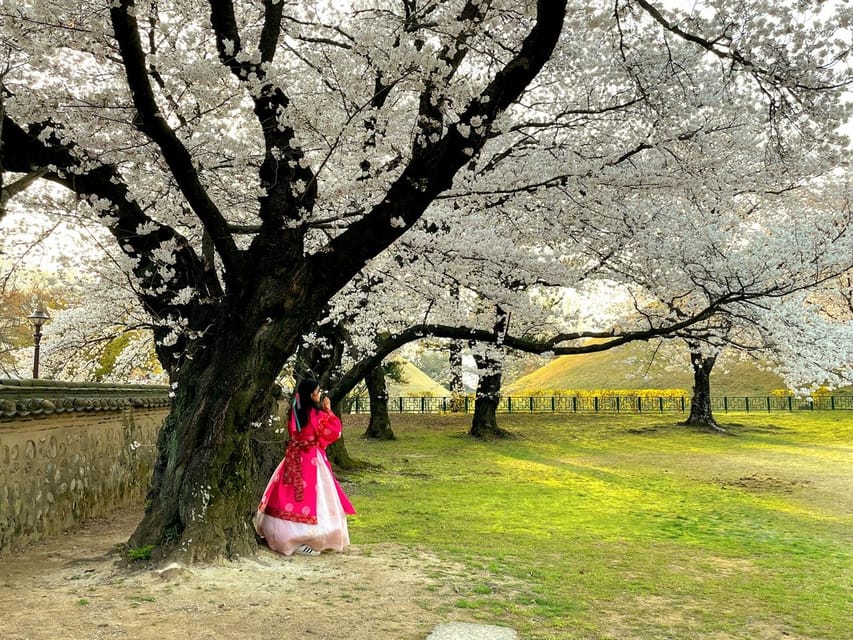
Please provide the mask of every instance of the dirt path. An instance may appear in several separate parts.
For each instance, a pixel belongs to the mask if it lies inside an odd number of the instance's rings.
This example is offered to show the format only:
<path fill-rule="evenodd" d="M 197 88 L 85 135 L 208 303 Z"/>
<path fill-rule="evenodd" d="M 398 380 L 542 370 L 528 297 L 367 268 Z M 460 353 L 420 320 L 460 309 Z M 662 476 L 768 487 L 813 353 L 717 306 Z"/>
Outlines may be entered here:
<path fill-rule="evenodd" d="M 139 514 L 123 514 L 113 519 L 94 520 L 78 531 L 31 548 L 21 553 L 0 557 L 0 637 L 9 640 L 89 640 L 113 638 L 160 640 L 164 638 L 274 640 L 304 639 L 329 640 L 424 640 L 437 623 L 466 618 L 454 616 L 454 583 L 464 569 L 443 562 L 433 555 L 394 545 L 351 546 L 344 554 L 286 558 L 264 548 L 257 557 L 215 566 L 159 572 L 151 569 L 130 572 L 117 566 L 118 550 L 138 520 Z"/>

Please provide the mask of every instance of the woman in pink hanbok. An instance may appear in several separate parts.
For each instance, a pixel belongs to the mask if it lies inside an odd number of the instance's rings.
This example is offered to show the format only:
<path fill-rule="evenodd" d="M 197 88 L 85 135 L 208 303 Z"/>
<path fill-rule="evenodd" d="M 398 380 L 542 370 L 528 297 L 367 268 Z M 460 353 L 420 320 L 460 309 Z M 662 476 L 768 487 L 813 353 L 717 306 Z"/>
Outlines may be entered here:
<path fill-rule="evenodd" d="M 288 422 L 289 437 L 284 458 L 271 477 L 259 505 L 255 521 L 255 530 L 274 551 L 287 555 L 297 553 L 316 556 L 324 550 L 342 551 L 349 543 L 346 515 L 356 513 L 334 475 L 324 449 L 341 436 L 342 427 L 340 419 L 331 411 L 330 401 L 326 396 L 321 400 L 320 388 L 316 380 L 303 380 L 298 386 Z"/>

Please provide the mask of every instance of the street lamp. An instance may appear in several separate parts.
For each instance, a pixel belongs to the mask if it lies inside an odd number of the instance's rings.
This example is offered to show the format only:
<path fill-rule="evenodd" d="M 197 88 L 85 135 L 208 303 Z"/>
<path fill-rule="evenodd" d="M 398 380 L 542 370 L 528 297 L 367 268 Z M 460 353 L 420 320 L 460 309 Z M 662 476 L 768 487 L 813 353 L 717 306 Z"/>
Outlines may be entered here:
<path fill-rule="evenodd" d="M 28 319 L 32 325 L 34 331 L 33 335 L 35 342 L 33 369 L 33 379 L 38 379 L 39 369 L 39 365 L 40 343 L 42 334 L 41 332 L 42 326 L 51 318 L 44 309 L 39 308 L 28 316 Z"/>

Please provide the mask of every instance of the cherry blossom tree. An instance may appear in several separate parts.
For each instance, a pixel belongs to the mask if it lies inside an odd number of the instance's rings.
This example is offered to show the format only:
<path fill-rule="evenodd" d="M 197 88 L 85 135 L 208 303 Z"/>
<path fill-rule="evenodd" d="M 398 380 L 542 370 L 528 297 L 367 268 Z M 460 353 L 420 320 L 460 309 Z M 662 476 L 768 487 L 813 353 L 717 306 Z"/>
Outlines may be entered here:
<path fill-rule="evenodd" d="M 817 3 L 702 5 L 687 13 L 663 10 L 644 0 L 600 4 L 511 0 L 434 2 L 258 3 L 119 0 L 107 8 L 96 2 L 27 0 L 3 7 L 0 43 L 10 56 L 3 76 L 2 172 L 40 177 L 72 190 L 112 234 L 141 305 L 153 320 L 156 351 L 175 393 L 171 414 L 162 429 L 148 509 L 130 544 L 162 544 L 189 560 L 250 553 L 255 545 L 249 518 L 277 451 L 268 449 L 276 378 L 312 326 L 322 321 L 330 300 L 375 258 L 417 223 L 425 213 L 486 224 L 501 209 L 529 236 L 541 230 L 545 243 L 562 244 L 547 234 L 609 219 L 614 204 L 712 173 L 714 180 L 750 181 L 734 153 L 720 167 L 709 166 L 705 149 L 718 145 L 717 163 L 732 131 L 778 166 L 796 150 L 796 162 L 826 163 L 836 141 L 830 133 L 846 115 L 839 97 L 848 79 L 837 58 L 846 50 L 839 16 L 819 17 Z M 636 331 L 577 331 L 632 340 Z M 561 344 L 562 334 L 537 343 L 537 349 Z M 506 335 L 506 347 L 531 341 Z"/>
<path fill-rule="evenodd" d="M 835 297 L 843 299 L 842 279 L 833 279 L 802 291 L 794 292 L 781 298 L 755 299 L 744 309 L 737 313 L 728 310 L 703 328 L 695 327 L 683 334 L 688 346 L 694 382 L 690 413 L 684 424 L 725 432 L 712 413 L 710 376 L 719 356 L 724 353 L 741 354 L 753 360 L 757 365 L 775 372 L 785 381 L 789 392 L 801 397 L 811 394 L 819 388 L 835 388 L 849 386 L 853 381 L 853 316 L 838 314 L 839 308 L 828 302 Z"/>
<path fill-rule="evenodd" d="M 14 104 L 4 120 L 4 169 L 21 172 L 47 166 L 45 177 L 68 186 L 90 202 L 118 240 L 139 283 L 142 302 L 159 323 L 155 331 L 161 361 L 170 374 L 176 395 L 172 412 L 162 430 L 149 510 L 134 537 L 134 544 L 177 542 L 189 559 L 250 552 L 254 542 L 246 519 L 269 464 L 254 435 L 269 413 L 273 378 L 328 299 L 371 258 L 404 233 L 486 141 L 496 117 L 514 103 L 548 60 L 561 31 L 564 2 L 542 3 L 523 19 L 510 8 L 484 15 L 474 2 L 451 7 L 437 5 L 399 15 L 375 9 L 336 17 L 331 5 L 326 16 L 335 27 L 316 21 L 312 7 L 295 6 L 287 15 L 281 2 L 243 8 L 226 2 L 138 5 L 123 1 L 106 12 L 88 4 L 70 3 L 49 17 L 36 2 L 4 18 L 26 36 L 19 83 L 40 77 L 42 90 L 27 97 L 7 78 Z M 355 197 L 333 195 L 338 188 L 328 178 L 348 157 L 362 120 L 381 115 L 382 140 L 373 153 L 378 168 Z M 329 219 L 350 223 L 326 242 L 305 223 Z M 71 120 L 63 110 L 50 108 L 58 93 L 79 112 L 91 107 L 93 117 Z M 69 43 L 64 25 L 79 25 L 86 37 Z M 54 85 L 43 75 L 48 63 L 63 65 Z M 456 82 L 462 63 L 484 71 Z M 370 111 L 374 95 L 386 93 L 385 110 Z M 253 220 L 258 222 L 245 243 L 240 233 Z M 358 82 L 328 87 L 354 73 Z M 59 46 L 63 54 L 50 61 L 49 49 Z M 491 28 L 502 33 L 499 41 L 489 42 Z M 321 190 L 333 197 L 318 203 Z M 275 59 L 280 46 L 290 55 Z M 402 132 L 416 126 L 413 139 Z M 356 179 L 369 167 L 361 162 Z"/>
<path fill-rule="evenodd" d="M 459 249 L 447 261 L 415 232 L 407 235 L 408 258 L 397 255 L 398 263 L 408 266 L 401 277 L 389 276 L 390 268 L 383 266 L 385 292 L 379 307 L 407 311 L 398 317 L 390 311 L 374 315 L 386 337 L 370 339 L 364 352 L 369 359 L 376 347 L 380 358 L 401 344 L 395 337 L 478 336 L 485 342 L 499 343 L 504 333 L 490 328 L 492 312 L 477 318 L 469 306 L 459 309 L 459 291 L 466 277 L 476 272 L 479 288 L 475 296 L 512 309 L 516 324 L 513 333 L 539 339 L 520 342 L 529 352 L 578 353 L 617 346 L 625 335 L 635 340 L 659 336 L 684 337 L 690 344 L 695 380 L 689 423 L 717 429 L 710 406 L 710 372 L 718 352 L 725 346 L 768 355 L 780 339 L 770 340 L 760 331 L 769 321 L 757 318 L 755 311 L 771 309 L 787 318 L 802 317 L 783 310 L 781 299 L 818 286 L 851 264 L 850 209 L 838 195 L 848 192 L 840 175 L 834 175 L 828 187 L 816 191 L 789 181 L 810 178 L 789 172 L 774 176 L 772 170 L 763 180 L 752 179 L 763 190 L 714 189 L 705 184 L 699 194 L 683 187 L 622 204 L 610 219 L 596 219 L 596 227 L 574 235 L 581 239 L 572 260 L 556 269 L 543 258 L 547 245 L 534 245 L 536 256 L 524 256 L 520 247 L 528 241 L 516 233 L 512 250 L 489 236 L 497 222 L 476 231 L 467 219 L 465 232 L 479 250 L 469 255 Z M 583 278 L 609 278 L 615 285 L 634 291 L 618 319 L 569 317 L 559 323 L 530 304 L 529 286 L 539 287 L 538 298 L 543 298 L 544 273 L 559 287 L 577 283 Z M 499 397 L 499 383 L 495 389 L 479 389 L 472 433 L 499 435 L 494 411 Z M 479 358 L 483 380 L 499 381 L 499 353 L 492 348 L 487 362 L 484 353 Z M 407 288 L 406 280 L 424 281 L 430 275 L 415 270 L 421 261 L 428 261 L 435 288 L 432 299 L 424 296 L 429 287 Z M 597 344 L 564 345 L 593 337 L 610 339 Z M 353 325 L 353 332 L 367 335 L 373 330 L 368 325 Z M 805 359 L 788 355 L 786 369 Z M 463 233 L 445 219 L 447 234 Z M 814 322 L 799 329 L 802 336 L 818 327 Z M 565 327 L 587 325 L 588 331 L 572 332 Z M 453 304 L 439 302 L 453 289 Z M 598 269 L 579 269 L 585 258 Z M 602 331 L 608 323 L 620 325 L 618 331 Z M 432 319 L 432 325 L 417 321 L 418 315 Z M 394 290 L 409 301 L 393 298 Z M 481 247 L 497 246 L 495 254 Z M 511 279 L 502 278 L 502 272 L 514 274 Z"/>
<path fill-rule="evenodd" d="M 773 306 L 763 306 L 756 309 L 755 338 L 758 352 L 766 355 L 773 370 L 786 381 L 790 389 L 801 396 L 814 392 L 818 387 L 830 388 L 849 387 L 853 382 L 853 315 L 848 307 L 841 306 L 849 303 L 849 273 L 827 282 L 821 287 L 790 296 Z"/>
<path fill-rule="evenodd" d="M 645 198 L 642 208 L 624 215 L 607 234 L 613 238 L 623 224 L 650 229 L 649 218 L 654 216 L 666 231 L 640 234 L 628 240 L 624 234 L 619 253 L 613 251 L 605 269 L 632 291 L 631 303 L 637 312 L 651 319 L 666 315 L 685 319 L 712 299 L 728 298 L 709 318 L 670 334 L 687 341 L 695 383 L 688 424 L 718 429 L 710 407 L 710 373 L 722 349 L 753 353 L 772 363 L 792 386 L 821 384 L 832 377 L 828 370 L 843 370 L 850 365 L 846 349 L 834 349 L 832 355 L 819 345 L 832 343 L 849 334 L 848 322 L 832 322 L 819 306 L 808 301 L 811 296 L 825 297 L 826 290 L 836 291 L 839 277 L 853 266 L 853 217 L 850 206 L 851 188 L 842 173 L 834 172 L 830 177 L 771 191 L 734 192 L 707 188 L 685 200 L 654 203 L 654 199 Z M 651 255 L 639 246 L 651 243 L 658 247 L 668 260 L 640 260 L 638 255 Z M 823 373 L 816 371 L 812 363 L 818 358 L 828 365 Z"/>
<path fill-rule="evenodd" d="M 87 281 L 88 288 L 78 293 L 73 304 L 52 314 L 49 339 L 44 341 L 42 356 L 44 369 L 53 379 L 120 383 L 141 382 L 165 384 L 166 378 L 157 360 L 150 319 L 124 289 L 97 278 Z"/>

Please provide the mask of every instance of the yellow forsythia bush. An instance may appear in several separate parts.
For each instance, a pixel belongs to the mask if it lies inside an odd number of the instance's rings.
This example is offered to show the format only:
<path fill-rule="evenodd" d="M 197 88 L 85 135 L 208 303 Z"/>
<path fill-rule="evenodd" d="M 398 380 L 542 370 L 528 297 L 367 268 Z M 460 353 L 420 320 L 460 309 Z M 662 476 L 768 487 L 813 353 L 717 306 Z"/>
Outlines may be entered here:
<path fill-rule="evenodd" d="M 510 394 L 515 397 L 551 397 L 606 398 L 640 398 L 645 399 L 689 397 L 690 393 L 687 389 L 597 389 L 591 390 L 539 389 L 535 391 L 527 390 L 521 393 Z"/>

